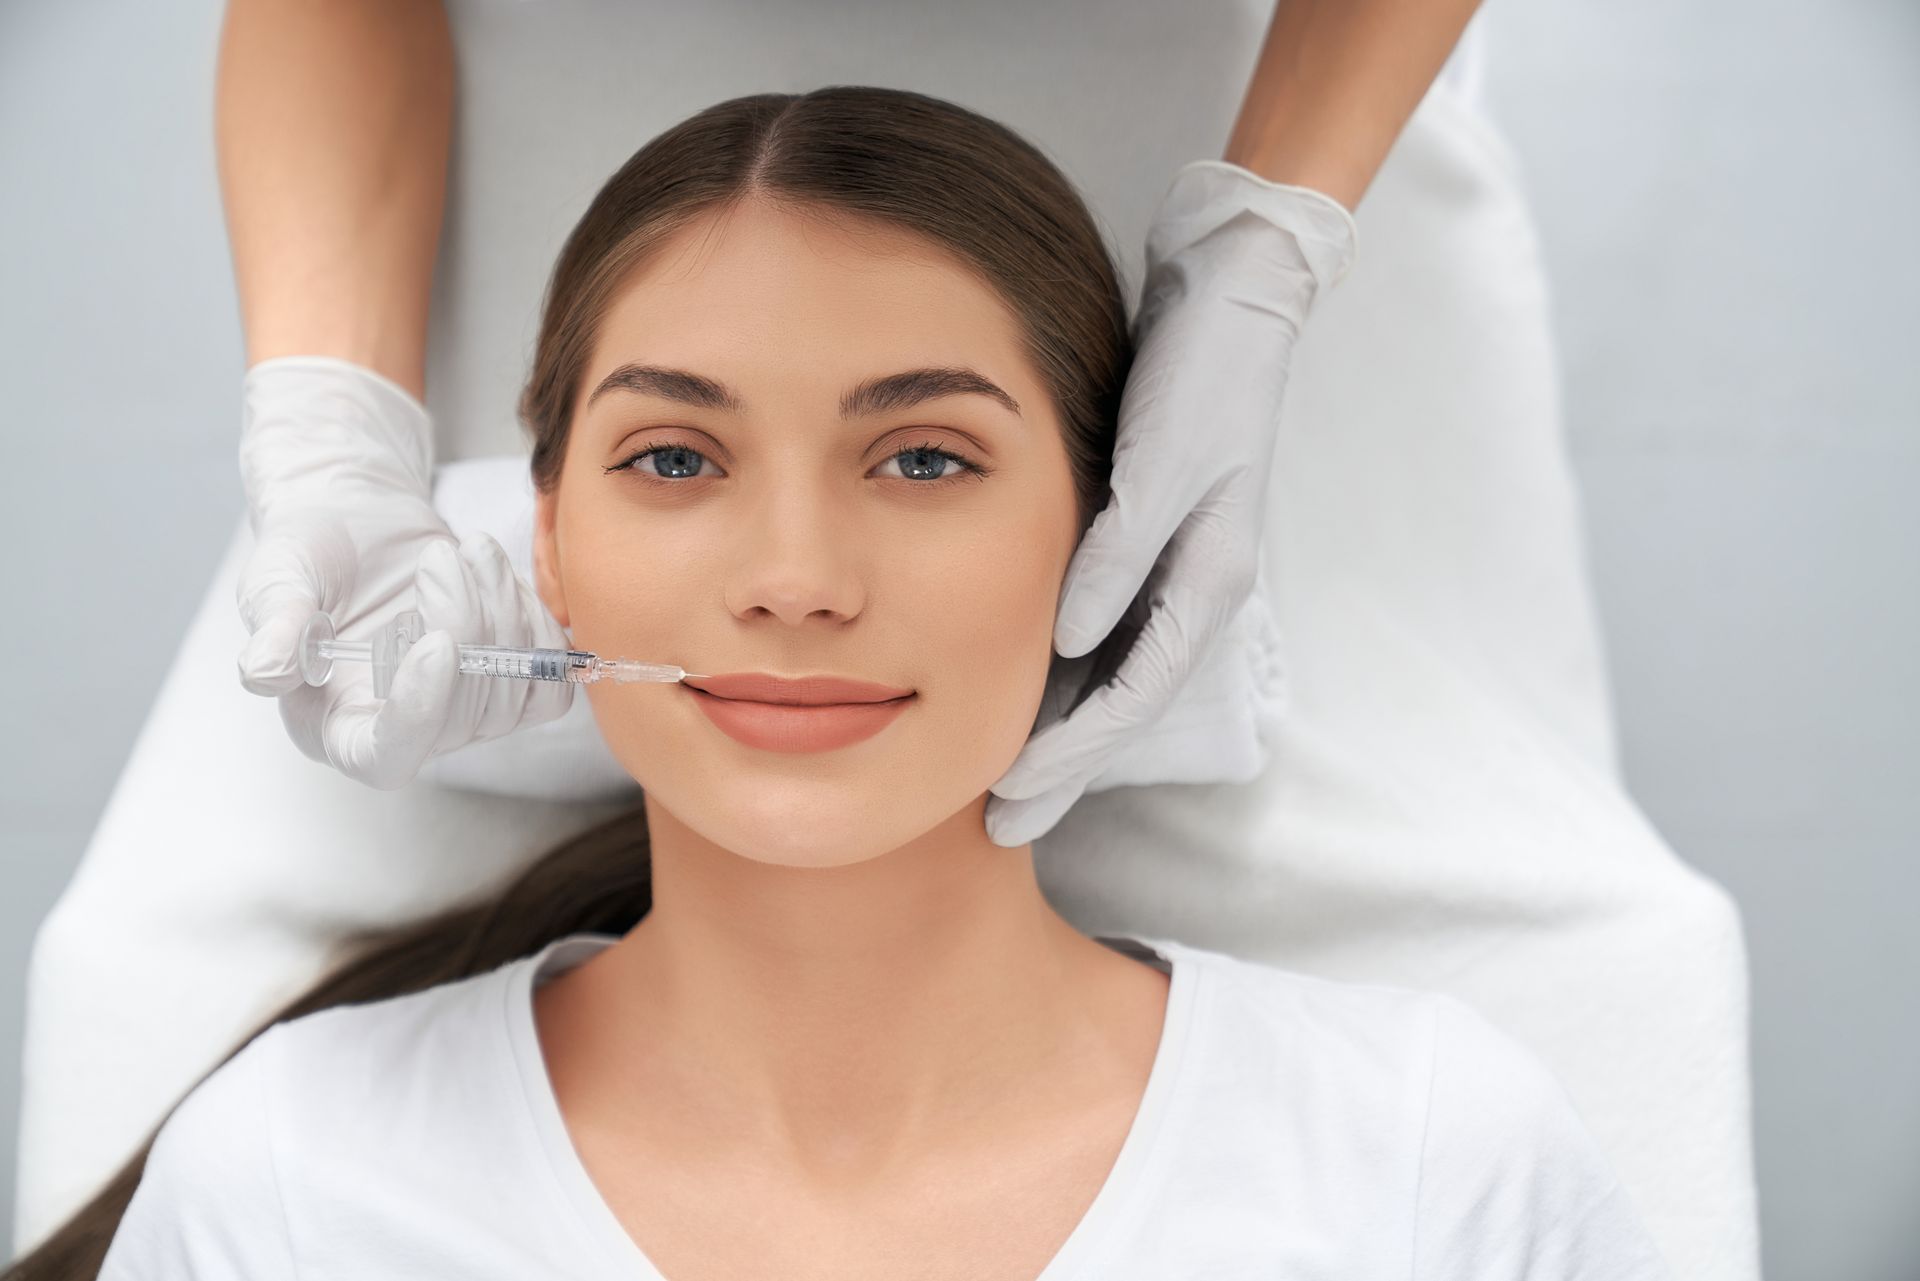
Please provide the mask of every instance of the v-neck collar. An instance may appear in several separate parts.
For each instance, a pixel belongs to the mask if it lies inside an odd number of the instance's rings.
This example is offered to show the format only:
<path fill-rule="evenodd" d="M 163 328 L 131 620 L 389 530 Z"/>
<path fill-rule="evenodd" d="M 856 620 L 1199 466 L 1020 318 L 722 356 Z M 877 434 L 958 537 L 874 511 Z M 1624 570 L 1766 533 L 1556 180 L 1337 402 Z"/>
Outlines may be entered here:
<path fill-rule="evenodd" d="M 502 1024 L 518 1087 L 560 1197 L 572 1208 L 600 1256 L 616 1268 L 622 1281 L 669 1281 L 630 1235 L 590 1177 L 567 1130 L 538 1040 L 532 996 L 536 984 L 559 976 L 620 939 L 618 935 L 576 932 L 556 940 L 510 967 L 500 989 L 504 1000 Z M 1189 948 L 1175 940 L 1124 936 L 1149 947 L 1169 963 L 1169 990 L 1161 1034 L 1140 1103 L 1111 1171 L 1080 1220 L 1034 1281 L 1078 1281 L 1135 1215 L 1135 1205 L 1151 1190 L 1168 1148 L 1164 1135 L 1193 1030 L 1195 1012 L 1206 969 Z"/>

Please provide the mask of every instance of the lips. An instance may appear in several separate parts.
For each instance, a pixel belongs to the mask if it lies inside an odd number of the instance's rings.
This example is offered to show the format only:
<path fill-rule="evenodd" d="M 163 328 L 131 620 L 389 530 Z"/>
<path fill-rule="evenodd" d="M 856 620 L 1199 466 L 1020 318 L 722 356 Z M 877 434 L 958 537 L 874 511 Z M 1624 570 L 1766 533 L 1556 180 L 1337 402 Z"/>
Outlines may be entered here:
<path fill-rule="evenodd" d="M 917 699 L 915 694 L 879 702 L 823 704 L 782 704 L 722 698 L 681 683 L 711 721 L 736 742 L 755 749 L 790 753 L 819 752 L 849 746 L 878 734 Z"/>
<path fill-rule="evenodd" d="M 717 727 L 741 744 L 761 750 L 792 753 L 824 751 L 852 745 L 876 735 L 917 699 L 914 691 L 833 677 L 811 677 L 789 680 L 762 674 L 732 674 L 684 681 L 681 685 Z"/>

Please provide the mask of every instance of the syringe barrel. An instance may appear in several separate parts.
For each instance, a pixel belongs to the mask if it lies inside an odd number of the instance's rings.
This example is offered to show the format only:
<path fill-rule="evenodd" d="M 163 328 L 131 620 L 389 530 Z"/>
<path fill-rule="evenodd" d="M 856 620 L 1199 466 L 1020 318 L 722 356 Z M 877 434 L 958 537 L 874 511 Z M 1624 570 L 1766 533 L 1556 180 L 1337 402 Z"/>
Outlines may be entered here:
<path fill-rule="evenodd" d="M 525 648 L 463 644 L 459 646 L 460 673 L 582 683 L 592 682 L 595 656 L 588 652 L 540 648 Z"/>

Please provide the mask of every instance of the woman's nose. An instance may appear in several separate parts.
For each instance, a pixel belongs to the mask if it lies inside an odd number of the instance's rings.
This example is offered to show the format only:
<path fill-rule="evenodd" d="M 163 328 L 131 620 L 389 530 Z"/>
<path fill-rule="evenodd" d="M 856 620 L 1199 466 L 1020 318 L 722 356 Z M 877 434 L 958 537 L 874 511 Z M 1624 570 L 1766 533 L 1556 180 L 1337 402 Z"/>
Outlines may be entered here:
<path fill-rule="evenodd" d="M 773 616 L 795 626 L 815 617 L 842 622 L 858 615 L 864 602 L 863 572 L 869 557 L 862 545 L 872 540 L 856 527 L 847 504 L 834 502 L 830 495 L 804 493 L 796 487 L 772 496 L 742 517 L 733 549 L 725 595 L 729 609 L 739 618 Z"/>

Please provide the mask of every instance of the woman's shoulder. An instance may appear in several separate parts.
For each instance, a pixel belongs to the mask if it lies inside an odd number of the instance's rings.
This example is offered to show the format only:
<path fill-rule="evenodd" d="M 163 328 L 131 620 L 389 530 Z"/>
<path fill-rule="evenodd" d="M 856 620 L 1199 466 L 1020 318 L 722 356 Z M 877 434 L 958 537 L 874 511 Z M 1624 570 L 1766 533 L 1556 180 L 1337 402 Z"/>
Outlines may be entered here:
<path fill-rule="evenodd" d="M 392 1029 L 417 1026 L 422 1020 L 453 1017 L 470 1012 L 486 991 L 496 986 L 530 958 L 522 957 L 485 971 L 395 995 L 328 1006 L 275 1024 L 287 1036 L 295 1038 L 329 1038 L 348 1031 L 356 1036 L 389 1034 Z"/>
<path fill-rule="evenodd" d="M 1188 945 L 1177 945 L 1211 989 L 1209 1024 L 1214 1035 L 1238 1035 L 1297 1062 L 1341 1075 L 1353 1087 L 1371 1074 L 1384 1086 L 1402 1090 L 1411 1082 L 1424 1113 L 1436 1108 L 1473 1107 L 1503 1099 L 1510 1114 L 1527 1107 L 1544 1115 L 1572 1102 L 1563 1084 L 1537 1051 L 1464 999 L 1446 992 L 1385 982 L 1331 977 Z M 1499 1108 L 1482 1108 L 1490 1116 Z"/>
<path fill-rule="evenodd" d="M 151 1140 L 134 1193 L 118 1223 L 98 1274 L 102 1281 L 131 1281 L 158 1276 L 245 1276 L 263 1281 L 295 1277 L 296 1270 L 269 1139 L 269 1090 L 276 1046 L 272 1028 L 254 1037 L 197 1084 L 171 1110 Z"/>
<path fill-rule="evenodd" d="M 176 1130 L 194 1130 L 209 1138 L 233 1125 L 251 1126 L 270 1101 L 278 1105 L 307 1081 L 333 1083 L 350 1089 L 371 1086 L 396 1058 L 422 1058 L 424 1050 L 461 1048 L 448 1043 L 473 1039 L 500 1010 L 500 989 L 524 958 L 491 970 L 400 995 L 331 1006 L 275 1022 L 259 1032 L 204 1077 L 175 1106 L 166 1124 Z"/>
<path fill-rule="evenodd" d="M 1322 1056 L 1350 1053 L 1424 1067 L 1444 1007 L 1463 1004 L 1445 993 L 1383 982 L 1331 977 L 1193 944 L 1159 940 L 1154 942 L 1190 967 L 1216 1024 L 1243 1027 L 1249 1036 L 1270 1040 L 1278 1036 L 1291 1045 L 1314 1045 Z"/>
<path fill-rule="evenodd" d="M 1669 1276 L 1639 1212 L 1567 1088 L 1539 1053 L 1468 1000 L 1440 990 L 1325 976 L 1185 944 L 1168 944 L 1176 966 L 1185 963 L 1196 1014 L 1180 1090 L 1194 1181 L 1216 1167 L 1243 1172 L 1277 1204 L 1316 1204 L 1316 1231 L 1361 1240 L 1387 1235 L 1407 1241 L 1413 1275 L 1451 1278 L 1534 1275 L 1596 1275 L 1650 1281 Z M 1344 1190 L 1337 1206 L 1315 1200 L 1327 1186 Z"/>
<path fill-rule="evenodd" d="M 1427 1109 L 1461 1106 L 1484 1116 L 1530 1110 L 1538 1117 L 1572 1111 L 1571 1094 L 1540 1053 L 1469 1001 L 1451 993 L 1385 982 L 1332 977 L 1202 949 L 1186 949 L 1212 976 L 1220 1001 L 1229 1006 L 1233 1021 L 1285 1035 L 1291 1044 L 1328 1058 L 1364 1057 L 1390 1070 L 1397 1080 L 1411 1069 L 1428 1089 L 1422 1099 Z"/>
<path fill-rule="evenodd" d="M 265 1137 L 285 1145 L 315 1134 L 331 1134 L 342 1140 L 368 1125 L 379 1126 L 384 1112 L 416 1106 L 422 1097 L 445 1097 L 445 1091 L 418 1092 L 417 1085 L 435 1081 L 453 1090 L 459 1078 L 489 1073 L 502 1023 L 502 989 L 522 959 L 492 970 L 401 995 L 333 1006 L 277 1022 L 262 1030 L 191 1089 L 169 1114 L 164 1130 L 172 1147 L 185 1154 L 216 1152 Z"/>
<path fill-rule="evenodd" d="M 1640 1212 L 1566 1084 L 1539 1052 L 1466 999 L 1438 990 L 1332 978 L 1201 949 L 1186 949 L 1215 989 L 1211 1035 L 1229 1048 L 1237 1076 L 1270 1093 L 1249 1111 L 1296 1127 L 1292 1139 L 1321 1151 L 1371 1150 L 1411 1179 L 1418 1275 L 1586 1275 L 1581 1269 L 1606 1266 L 1608 1276 L 1654 1279 L 1670 1276 Z M 1329 1126 L 1339 1127 L 1339 1144 L 1311 1144 Z"/>
<path fill-rule="evenodd" d="M 102 1277 L 245 1276 L 263 1281 L 295 1275 L 290 1224 L 322 1218 L 382 1223 L 390 1238 L 406 1225 L 420 1199 L 443 1195 L 451 1172 L 509 1169 L 526 1160 L 516 1116 L 504 1003 L 516 973 L 536 958 L 527 956 L 488 971 L 398 996 L 335 1006 L 271 1024 L 201 1080 L 174 1107 L 154 1137 L 136 1192 L 116 1234 Z"/>
<path fill-rule="evenodd" d="M 398 995 L 332 1006 L 279 1022 L 271 1030 L 280 1042 L 275 1085 L 289 1108 L 319 1108 L 330 1112 L 378 1106 L 383 1100 L 413 1096 L 411 1082 L 438 1080 L 449 1082 L 487 1070 L 504 1048 L 507 1004 L 517 974 L 536 959 L 527 955 L 485 971 Z"/>
<path fill-rule="evenodd" d="M 1670 1281 L 1671 1275 L 1641 1210 L 1566 1083 L 1535 1050 L 1465 1001 L 1436 993 L 1436 1021 L 1417 1186 L 1417 1272 L 1422 1275 L 1506 1274 L 1597 1275 L 1642 1281 Z"/>

